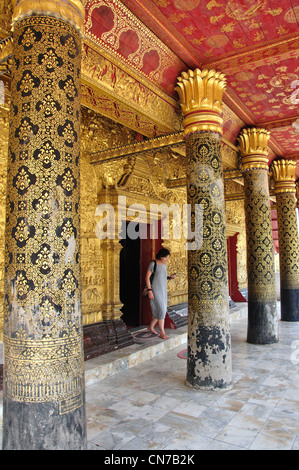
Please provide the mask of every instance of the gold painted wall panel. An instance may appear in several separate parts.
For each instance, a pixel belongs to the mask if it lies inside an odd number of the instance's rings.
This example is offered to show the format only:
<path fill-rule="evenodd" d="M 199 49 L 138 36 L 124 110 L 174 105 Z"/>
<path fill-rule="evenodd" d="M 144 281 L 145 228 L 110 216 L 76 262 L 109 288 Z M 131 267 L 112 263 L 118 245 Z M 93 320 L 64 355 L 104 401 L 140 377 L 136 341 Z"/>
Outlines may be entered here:
<path fill-rule="evenodd" d="M 102 241 L 97 238 L 95 232 L 97 220 L 94 214 L 99 203 L 98 198 L 99 193 L 102 183 L 99 177 L 99 173 L 98 168 L 89 164 L 90 156 L 90 152 L 95 152 L 107 148 L 120 145 L 124 145 L 136 140 L 136 133 L 127 129 L 120 125 L 82 106 L 81 113 L 81 186 L 80 190 L 81 208 L 81 271 L 82 293 L 82 303 L 83 325 L 95 323 L 103 320 L 101 306 L 103 301 L 105 284 L 107 281 L 107 272 L 105 271 L 103 258 Z"/>

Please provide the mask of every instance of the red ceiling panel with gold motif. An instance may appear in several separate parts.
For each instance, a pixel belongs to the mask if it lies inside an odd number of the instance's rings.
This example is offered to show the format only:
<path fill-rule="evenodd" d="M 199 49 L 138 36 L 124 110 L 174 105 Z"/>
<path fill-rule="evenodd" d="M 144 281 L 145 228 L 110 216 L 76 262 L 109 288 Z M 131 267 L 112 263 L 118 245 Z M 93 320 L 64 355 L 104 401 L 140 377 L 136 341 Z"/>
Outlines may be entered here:
<path fill-rule="evenodd" d="M 207 66 L 225 73 L 227 80 L 227 88 L 224 99 L 232 111 L 248 125 L 266 126 L 271 130 L 271 140 L 278 156 L 299 155 L 299 141 L 295 126 L 299 121 L 298 103 L 299 91 L 299 37 L 298 33 L 299 15 L 299 0 L 121 0 L 86 0 L 85 5 L 86 14 L 85 29 L 85 36 L 96 44 L 100 45 L 166 93 L 177 98 L 175 89 L 177 78 L 184 69 Z M 233 138 L 237 131 L 237 127 L 233 130 L 232 121 L 225 123 L 225 128 Z"/>
<path fill-rule="evenodd" d="M 299 119 L 298 102 L 291 98 L 299 84 L 299 37 L 298 33 L 299 15 L 299 0 L 123 0 L 124 4 L 139 18 L 185 62 L 187 68 L 207 66 L 216 68 L 225 73 L 227 80 L 227 103 L 240 116 L 240 108 L 244 108 L 242 117 L 248 125 L 265 125 L 271 127 L 271 137 L 280 156 L 287 154 L 299 154 L 299 140 L 295 130 L 295 121 Z"/>

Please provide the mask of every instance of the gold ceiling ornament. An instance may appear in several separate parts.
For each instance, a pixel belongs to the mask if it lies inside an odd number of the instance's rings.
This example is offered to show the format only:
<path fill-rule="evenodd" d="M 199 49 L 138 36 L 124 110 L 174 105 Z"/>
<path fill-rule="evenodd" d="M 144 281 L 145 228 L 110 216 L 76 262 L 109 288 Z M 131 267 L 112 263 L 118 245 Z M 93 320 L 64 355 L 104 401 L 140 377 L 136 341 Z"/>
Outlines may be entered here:
<path fill-rule="evenodd" d="M 41 15 L 50 16 L 67 22 L 73 25 L 83 35 L 83 26 L 85 11 L 82 0 L 12 0 L 13 7 L 12 30 L 17 22 L 26 17 Z"/>
<path fill-rule="evenodd" d="M 281 160 L 276 160 L 272 162 L 271 167 L 273 177 L 275 184 L 275 193 L 296 192 L 296 185 L 295 181 L 296 177 L 295 173 L 296 167 L 296 161 L 291 160 L 279 159 Z"/>
<path fill-rule="evenodd" d="M 223 120 L 221 116 L 223 106 L 222 99 L 224 90 L 226 86 L 226 80 L 224 74 L 213 70 L 205 69 L 201 70 L 197 68 L 194 71 L 182 72 L 181 76 L 177 78 L 178 83 L 175 89 L 178 93 L 184 118 L 183 124 L 185 136 L 194 132 L 203 131 L 213 131 L 222 134 L 222 130 Z"/>
<path fill-rule="evenodd" d="M 250 170 L 255 169 L 268 169 L 268 146 L 267 146 L 270 135 L 270 131 L 260 128 L 244 128 L 241 132 L 238 138 L 238 142 L 239 141 L 242 159 L 242 171 Z"/>

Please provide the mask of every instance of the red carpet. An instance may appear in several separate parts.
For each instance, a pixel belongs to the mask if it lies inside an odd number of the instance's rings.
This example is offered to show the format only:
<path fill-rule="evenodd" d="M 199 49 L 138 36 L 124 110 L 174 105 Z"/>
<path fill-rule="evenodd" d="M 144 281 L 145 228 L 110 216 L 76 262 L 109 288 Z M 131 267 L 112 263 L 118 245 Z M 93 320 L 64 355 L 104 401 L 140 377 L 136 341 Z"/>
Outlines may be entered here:
<path fill-rule="evenodd" d="M 134 333 L 132 333 L 133 338 L 136 343 L 152 342 L 158 340 L 158 338 L 161 342 L 161 338 L 159 338 L 159 335 L 156 335 L 146 330 L 142 330 L 144 331 L 138 331 Z"/>

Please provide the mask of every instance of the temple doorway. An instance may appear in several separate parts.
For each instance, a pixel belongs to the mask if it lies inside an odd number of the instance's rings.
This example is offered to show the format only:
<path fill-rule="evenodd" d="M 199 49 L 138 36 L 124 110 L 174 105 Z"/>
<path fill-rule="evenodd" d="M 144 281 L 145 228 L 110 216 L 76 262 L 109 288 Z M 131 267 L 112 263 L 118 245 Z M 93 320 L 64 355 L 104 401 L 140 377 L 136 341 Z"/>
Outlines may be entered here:
<path fill-rule="evenodd" d="M 123 248 L 120 253 L 120 299 L 123 304 L 122 311 L 122 319 L 128 328 L 136 328 L 136 327 L 149 324 L 151 319 L 151 314 L 150 303 L 148 299 L 142 296 L 142 293 L 145 282 L 145 275 L 150 261 L 155 258 L 155 254 L 162 246 L 160 223 L 157 238 L 152 239 L 150 235 L 150 225 L 131 222 L 127 222 L 123 222 L 122 231 L 123 238 L 120 242 Z M 143 238 L 137 237 L 133 239 L 130 237 L 126 236 L 129 223 L 131 224 L 130 228 L 134 227 L 136 233 L 142 233 L 147 235 Z"/>

